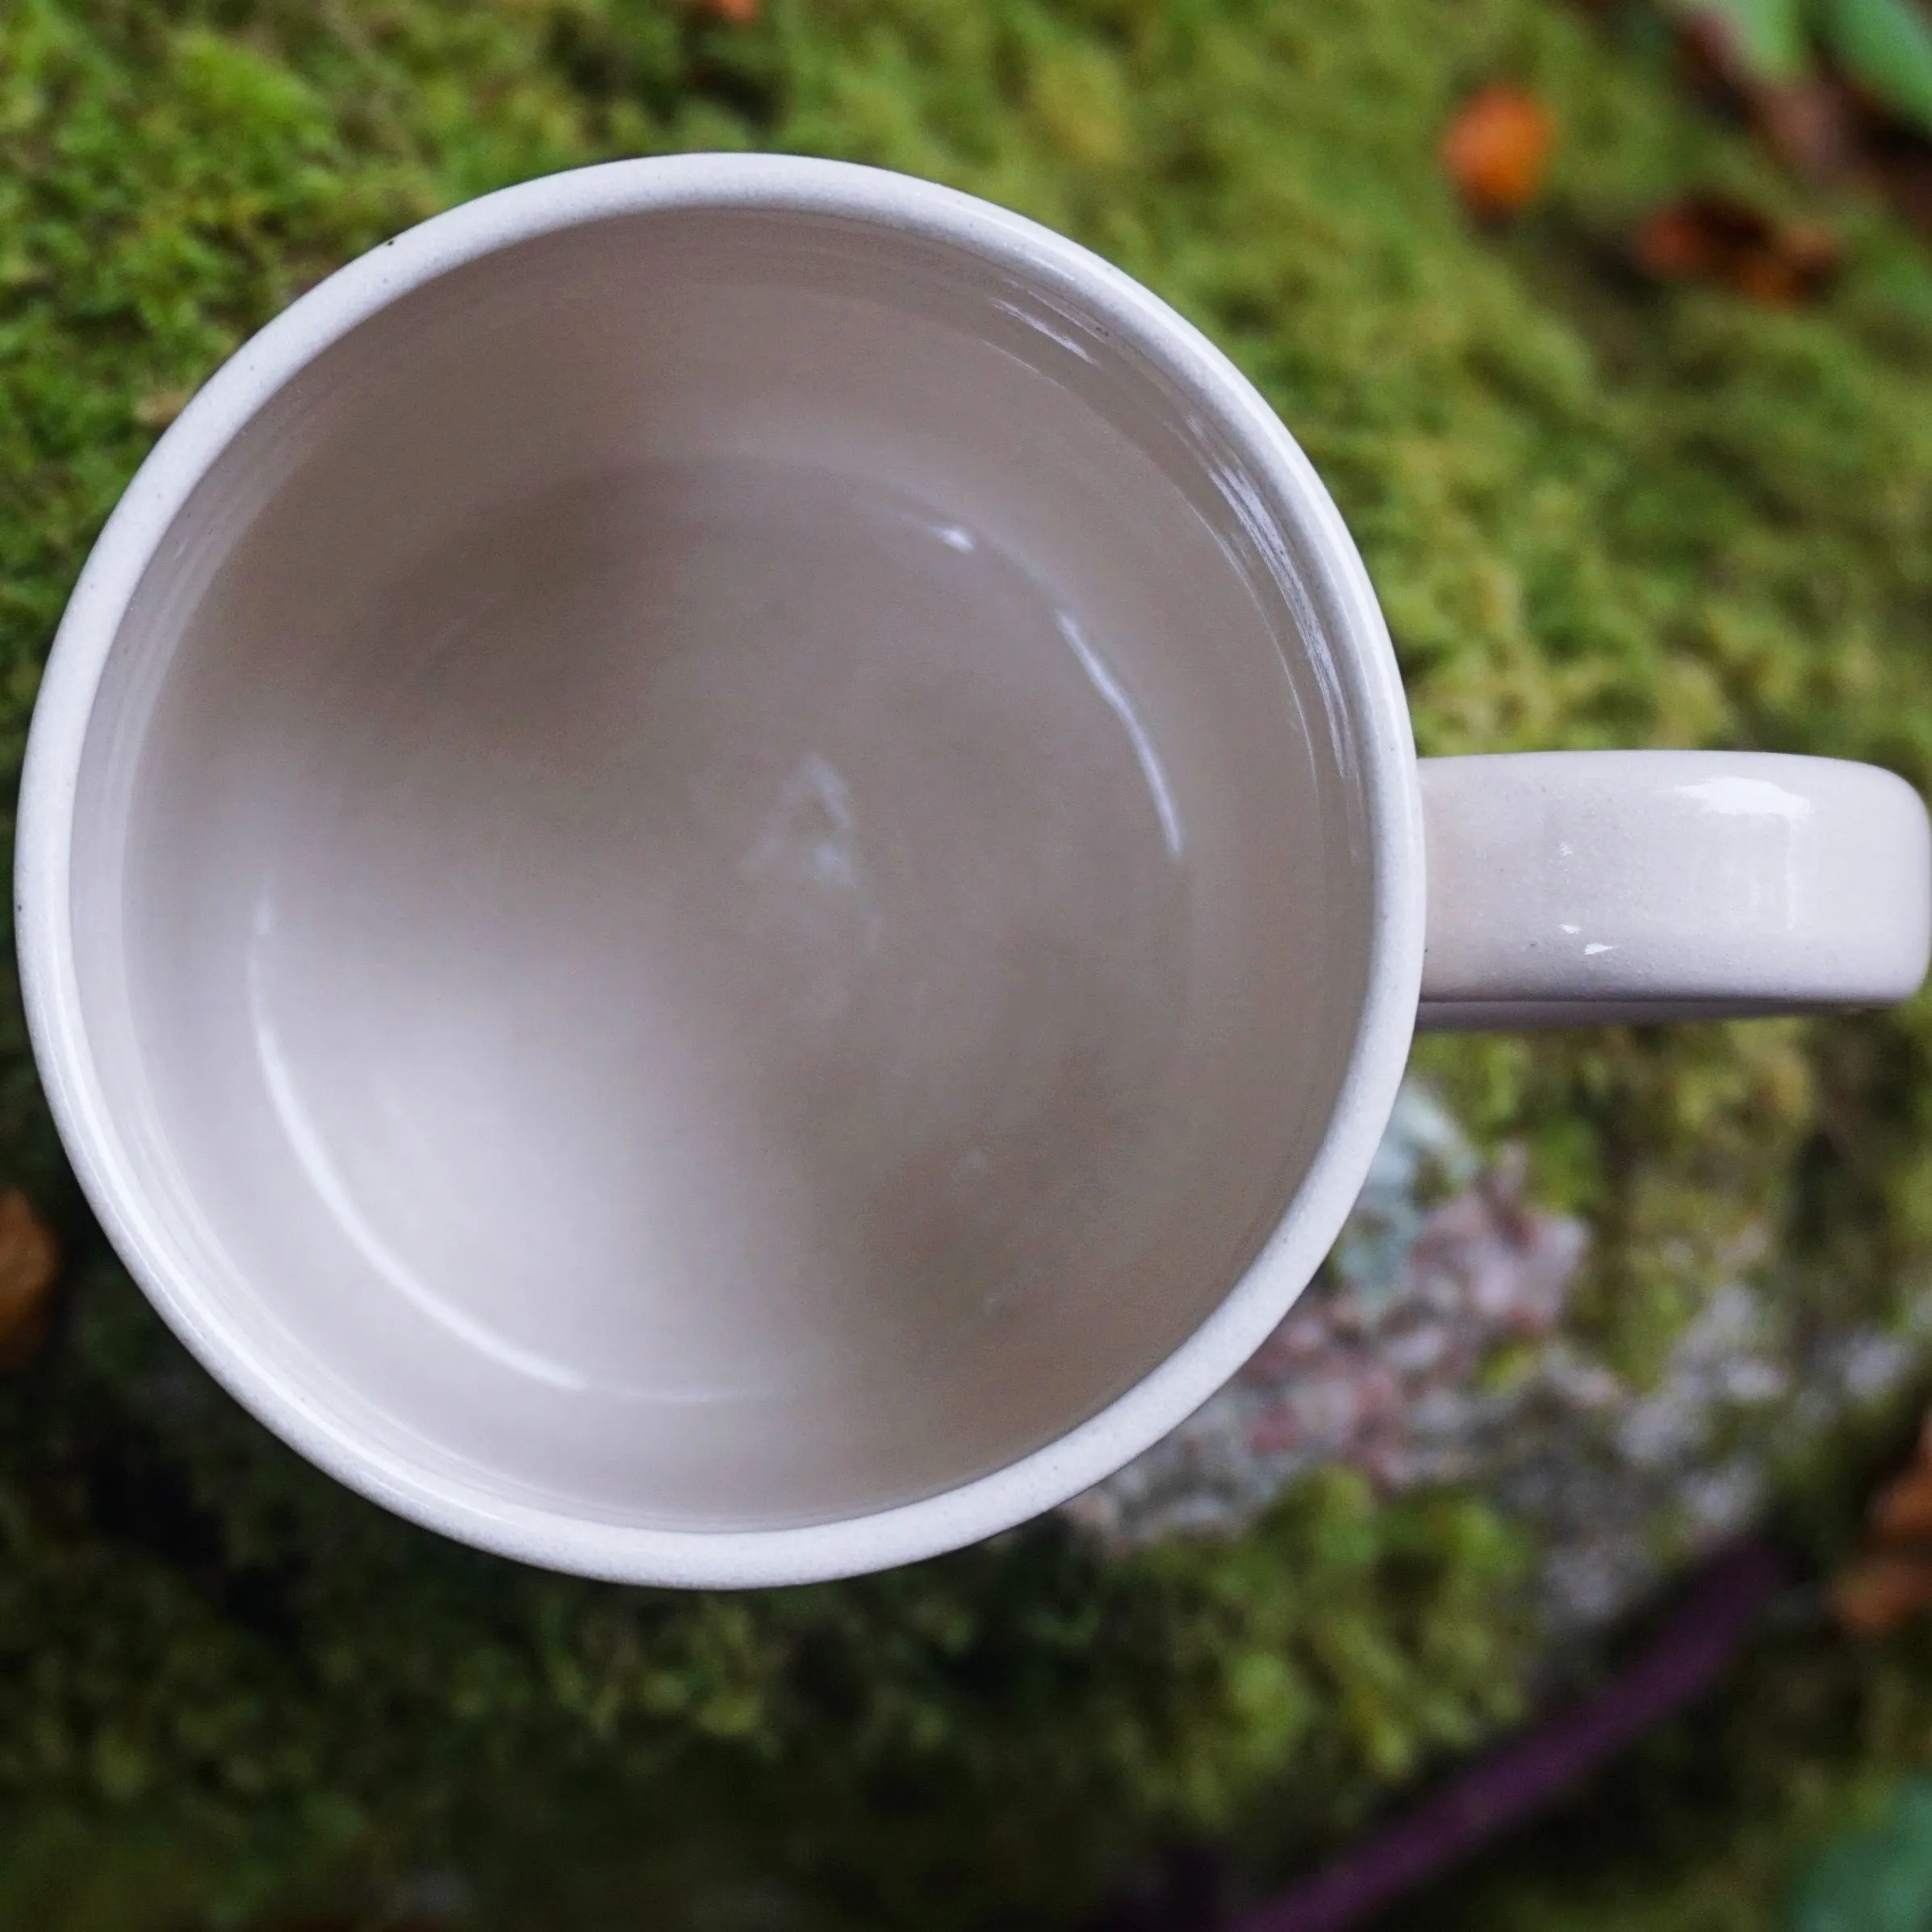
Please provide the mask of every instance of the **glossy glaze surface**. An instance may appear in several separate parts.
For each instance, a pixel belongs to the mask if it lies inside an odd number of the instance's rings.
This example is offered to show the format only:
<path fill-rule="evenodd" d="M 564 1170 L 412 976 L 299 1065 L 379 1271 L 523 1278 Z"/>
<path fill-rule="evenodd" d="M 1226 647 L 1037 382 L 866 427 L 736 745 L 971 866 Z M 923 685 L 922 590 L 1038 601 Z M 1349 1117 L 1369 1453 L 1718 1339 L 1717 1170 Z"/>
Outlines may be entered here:
<path fill-rule="evenodd" d="M 1769 754 L 1656 751 L 1550 754 L 1425 760 L 1420 767 L 1431 879 L 1421 1018 L 1425 1027 L 1499 1027 L 1692 1018 L 1888 1005 L 1910 997 L 1925 977 L 1932 935 L 1932 836 L 1917 793 L 1892 772 L 1844 761 Z"/>
<path fill-rule="evenodd" d="M 1280 1317 L 1347 1211 L 1400 1071 L 1420 936 L 1412 778 L 1386 639 L 1332 508 L 1251 391 L 1167 311 L 1066 243 L 943 190 L 818 163 L 644 163 L 533 186 L 446 218 L 324 286 L 215 380 L 143 472 L 75 600 L 38 724 L 23 881 L 36 1022 L 90 1189 L 151 1294 L 232 1387 L 327 1466 L 428 1521 L 537 1560 L 667 1582 L 769 1581 L 899 1561 L 1002 1526 L 1088 1482 L 1186 1412 Z"/>

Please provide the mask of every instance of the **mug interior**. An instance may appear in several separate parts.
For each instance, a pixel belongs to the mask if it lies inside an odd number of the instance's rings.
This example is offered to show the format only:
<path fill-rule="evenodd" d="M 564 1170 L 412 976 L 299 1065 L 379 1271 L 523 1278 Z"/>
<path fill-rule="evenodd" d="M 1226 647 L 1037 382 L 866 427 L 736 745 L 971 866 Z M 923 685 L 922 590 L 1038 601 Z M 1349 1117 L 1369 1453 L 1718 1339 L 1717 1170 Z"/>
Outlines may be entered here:
<path fill-rule="evenodd" d="M 376 311 L 301 366 L 220 454 L 179 512 L 120 623 L 83 750 L 71 870 L 75 969 L 104 1109 L 173 1271 L 312 1410 L 408 1466 L 586 1522 L 724 1530 L 833 1522 L 946 1491 L 1059 1438 L 1150 1374 L 1215 1311 L 1290 1207 L 1320 1148 L 1354 1045 L 1371 969 L 1374 889 L 1353 717 L 1280 511 L 1230 430 L 1135 341 L 1049 278 L 882 220 L 742 207 L 616 212 L 461 262 Z"/>

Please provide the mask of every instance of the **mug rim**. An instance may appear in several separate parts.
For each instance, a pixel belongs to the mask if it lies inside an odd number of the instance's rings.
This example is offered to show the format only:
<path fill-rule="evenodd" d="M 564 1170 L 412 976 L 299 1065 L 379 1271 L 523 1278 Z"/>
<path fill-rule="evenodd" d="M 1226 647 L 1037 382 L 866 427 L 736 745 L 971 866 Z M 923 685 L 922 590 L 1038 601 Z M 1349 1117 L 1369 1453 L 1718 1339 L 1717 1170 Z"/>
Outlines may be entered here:
<path fill-rule="evenodd" d="M 1220 349 L 1152 291 L 1068 237 L 975 197 L 914 177 L 845 162 L 765 154 L 696 154 L 619 161 L 540 178 L 457 206 L 378 245 L 335 272 L 272 320 L 215 372 L 150 452 L 97 538 L 55 636 L 31 720 L 20 793 L 15 863 L 16 939 L 29 1038 L 61 1140 L 90 1203 L 123 1263 L 182 1342 L 254 1416 L 333 1477 L 405 1517 L 470 1545 L 550 1568 L 626 1583 L 731 1588 L 828 1579 L 918 1561 L 1012 1528 L 1092 1487 L 1178 1424 L 1248 1360 L 1314 1275 L 1357 1198 L 1393 1106 L 1416 1022 L 1423 956 L 1424 875 L 1420 794 L 1410 718 L 1393 648 L 1363 562 L 1324 486 L 1286 426 Z M 332 344 L 403 295 L 466 263 L 549 233 L 614 217 L 671 209 L 735 209 L 844 216 L 948 244 L 1073 299 L 1127 340 L 1227 431 L 1293 514 L 1340 645 L 1332 663 L 1362 730 L 1349 750 L 1359 771 L 1374 872 L 1366 985 L 1326 1133 L 1281 1219 L 1240 1277 L 1184 1341 L 1131 1387 L 1061 1436 L 990 1473 L 917 1500 L 824 1523 L 777 1528 L 675 1529 L 596 1521 L 520 1500 L 407 1459 L 366 1438 L 266 1358 L 157 1239 L 135 1169 L 120 1146 L 84 1022 L 72 929 L 71 862 L 78 780 L 94 703 L 130 602 L 190 494 L 268 401 Z"/>

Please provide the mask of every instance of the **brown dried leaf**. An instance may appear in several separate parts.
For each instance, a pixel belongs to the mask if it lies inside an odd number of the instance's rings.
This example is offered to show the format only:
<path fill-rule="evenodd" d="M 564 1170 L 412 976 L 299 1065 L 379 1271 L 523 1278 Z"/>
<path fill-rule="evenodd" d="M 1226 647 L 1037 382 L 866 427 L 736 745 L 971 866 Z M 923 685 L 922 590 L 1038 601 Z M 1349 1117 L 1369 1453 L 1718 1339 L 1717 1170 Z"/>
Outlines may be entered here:
<path fill-rule="evenodd" d="M 1932 1558 L 1883 1552 L 1862 1559 L 1838 1580 L 1830 1593 L 1833 1608 L 1841 1625 L 1853 1636 L 1882 1637 L 1932 1602 Z"/>
<path fill-rule="evenodd" d="M 1473 212 L 1487 219 L 1497 219 L 1520 211 L 1534 199 L 1542 183 L 1557 130 L 1550 114 L 1533 95 L 1511 84 L 1495 84 L 1482 90 L 1467 101 L 1444 134 L 1441 150 L 1441 163 Z"/>
<path fill-rule="evenodd" d="M 1653 214 L 1638 232 L 1633 251 L 1643 271 L 1660 280 L 1704 280 L 1723 286 L 1763 303 L 1787 306 L 1815 296 L 1826 284 L 1839 266 L 1840 252 L 1830 232 L 1817 224 L 1800 222 L 1779 223 L 1739 199 L 1717 193 L 1688 195 Z"/>
<path fill-rule="evenodd" d="M 1871 1505 L 1864 1550 L 1834 1586 L 1831 1600 L 1841 1623 L 1849 1632 L 1859 1636 L 1883 1636 L 1932 1602 L 1932 1413 L 1927 1413 L 1912 1462 L 1880 1490 Z"/>
<path fill-rule="evenodd" d="M 1885 1488 L 1873 1503 L 1871 1519 L 1876 1537 L 1883 1543 L 1893 1544 L 1932 1538 L 1932 1466 L 1922 1459 Z"/>
<path fill-rule="evenodd" d="M 1759 86 L 1747 97 L 1746 106 L 1759 134 L 1779 159 L 1798 177 L 1813 184 L 1825 185 L 1841 181 L 1850 169 L 1858 142 L 1853 111 L 1842 88 L 1825 77 L 1811 77 L 1785 85 Z"/>
<path fill-rule="evenodd" d="M 26 1195 L 16 1188 L 0 1194 L 0 1369 L 19 1368 L 31 1361 L 44 1337 L 52 1315 L 54 1287 L 60 1272 L 61 1256 L 57 1238 L 36 1214 Z"/>

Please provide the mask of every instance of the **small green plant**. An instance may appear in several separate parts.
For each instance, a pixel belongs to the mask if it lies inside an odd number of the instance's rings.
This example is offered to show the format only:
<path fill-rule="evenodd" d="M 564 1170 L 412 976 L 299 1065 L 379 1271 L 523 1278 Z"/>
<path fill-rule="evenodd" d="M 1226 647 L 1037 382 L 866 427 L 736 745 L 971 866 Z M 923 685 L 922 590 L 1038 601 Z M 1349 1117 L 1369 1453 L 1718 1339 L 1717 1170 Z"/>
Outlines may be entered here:
<path fill-rule="evenodd" d="M 1916 1775 L 1902 1780 L 1888 1795 L 1879 1817 L 1830 1841 L 1800 1876 L 1787 1917 L 1788 1932 L 1932 1932 L 1932 1779 Z"/>
<path fill-rule="evenodd" d="M 1872 101 L 1919 134 L 1932 138 L 1932 23 L 1915 0 L 1670 0 L 1673 10 L 1714 33 L 1737 69 L 1760 84 L 1775 86 L 1800 83 L 1814 72 L 1821 53 Z"/>

